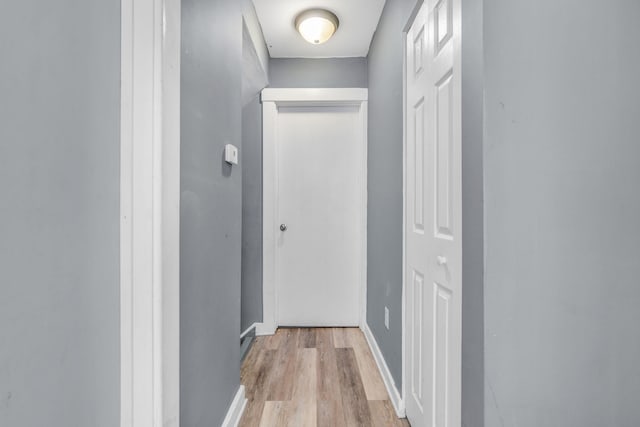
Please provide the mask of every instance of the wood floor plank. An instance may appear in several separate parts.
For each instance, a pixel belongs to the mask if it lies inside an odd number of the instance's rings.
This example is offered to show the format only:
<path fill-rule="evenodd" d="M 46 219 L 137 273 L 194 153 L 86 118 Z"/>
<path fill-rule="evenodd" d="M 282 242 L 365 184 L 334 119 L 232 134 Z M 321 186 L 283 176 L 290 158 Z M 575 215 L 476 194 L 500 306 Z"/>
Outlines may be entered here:
<path fill-rule="evenodd" d="M 345 420 L 348 426 L 372 426 L 371 415 L 359 371 L 355 354 L 353 348 L 336 348 L 336 357 L 344 411 L 345 416 Z"/>
<path fill-rule="evenodd" d="M 337 396 L 336 400 L 321 400 L 317 401 L 317 427 L 347 427 L 344 415 L 344 411 L 342 405 L 341 396 Z"/>
<path fill-rule="evenodd" d="M 288 408 L 286 419 L 286 427 L 317 427 L 317 402 L 314 400 L 303 400 L 301 401 L 288 402 L 292 404 Z"/>
<path fill-rule="evenodd" d="M 341 393 L 335 349 L 331 348 L 327 349 L 323 348 L 324 349 L 318 349 L 318 400 L 330 401 L 331 400 L 339 400 L 341 403 Z"/>
<path fill-rule="evenodd" d="M 276 334 L 260 337 L 264 339 L 263 346 L 271 350 L 278 350 L 280 346 L 281 342 L 283 338 L 286 334 L 287 329 L 280 328 L 274 333 Z"/>
<path fill-rule="evenodd" d="M 316 348 L 316 330 L 313 328 L 302 328 L 299 333 L 299 348 Z"/>
<path fill-rule="evenodd" d="M 237 427 L 255 427 L 260 425 L 261 420 L 265 404 L 265 400 L 249 400 L 246 406 L 240 421 Z"/>
<path fill-rule="evenodd" d="M 297 401 L 312 402 L 315 404 L 317 397 L 318 364 L 317 351 L 315 348 L 303 348 L 298 350 L 297 357 L 297 361 L 292 399 Z"/>
<path fill-rule="evenodd" d="M 318 401 L 318 425 L 337 426 L 346 426 L 343 407 L 341 390 L 338 372 L 335 349 L 333 346 L 332 333 L 331 329 L 326 329 L 318 332 L 317 337 L 318 352 L 317 377 L 318 388 L 317 393 Z M 335 425 L 330 423 L 335 421 Z"/>
<path fill-rule="evenodd" d="M 398 418 L 392 405 L 389 400 L 371 400 L 367 402 L 371 413 L 371 417 L 373 421 L 372 427 L 402 427 L 408 425 L 407 420 Z"/>
<path fill-rule="evenodd" d="M 369 400 L 388 400 L 389 397 L 378 367 L 374 359 L 363 332 L 359 329 L 355 328 L 351 328 L 346 330 L 347 341 L 354 350 L 358 364 L 367 398 Z"/>
<path fill-rule="evenodd" d="M 254 425 L 261 427 L 317 427 L 317 407 L 315 401 L 296 402 L 292 401 L 269 401 L 264 403 L 264 409 L 259 424 Z"/>
<path fill-rule="evenodd" d="M 247 381 L 242 383 L 246 389 L 247 400 L 265 400 L 269 389 L 270 379 L 274 371 L 273 367 L 275 362 L 277 352 L 274 350 L 262 350 L 259 357 L 256 360 L 256 364 L 254 369 L 248 372 L 251 376 L 245 380 Z M 243 381 L 242 376 L 240 381 Z"/>
<path fill-rule="evenodd" d="M 333 331 L 333 335 L 334 347 L 337 348 L 345 348 L 350 347 L 349 343 L 348 342 L 346 334 L 346 329 L 348 328 L 333 328 L 332 331 Z"/>
<path fill-rule="evenodd" d="M 263 351 L 256 348 L 252 348 L 241 366 L 240 377 L 241 384 L 245 385 L 246 393 L 249 400 L 252 388 L 253 389 L 255 381 L 257 377 L 257 371 L 262 363 L 261 364 L 261 359 L 263 356 Z"/>
<path fill-rule="evenodd" d="M 287 426 L 287 415 L 293 402 L 279 401 L 268 401 L 264 403 L 264 407 L 260 421 L 259 427 L 283 427 Z"/>
<path fill-rule="evenodd" d="M 252 347 L 253 348 L 263 349 L 265 347 L 265 343 L 267 336 L 256 336 L 255 338 L 254 336 Z"/>
<path fill-rule="evenodd" d="M 269 388 L 267 398 L 268 401 L 286 401 L 291 400 L 293 388 L 293 381 L 295 373 L 297 358 L 297 340 L 299 329 L 288 328 L 290 329 L 283 329 L 280 345 L 277 351 L 277 355 L 270 378 Z"/>
<path fill-rule="evenodd" d="M 257 339 L 256 339 L 252 345 L 247 355 L 244 360 L 243 364 L 241 366 L 241 378 L 247 374 L 247 370 L 255 369 L 254 368 L 256 364 L 256 360 L 260 353 L 262 349 L 262 341 Z"/>
<path fill-rule="evenodd" d="M 333 332 L 332 328 L 316 328 L 316 349 L 321 350 L 334 349 L 333 336 Z"/>

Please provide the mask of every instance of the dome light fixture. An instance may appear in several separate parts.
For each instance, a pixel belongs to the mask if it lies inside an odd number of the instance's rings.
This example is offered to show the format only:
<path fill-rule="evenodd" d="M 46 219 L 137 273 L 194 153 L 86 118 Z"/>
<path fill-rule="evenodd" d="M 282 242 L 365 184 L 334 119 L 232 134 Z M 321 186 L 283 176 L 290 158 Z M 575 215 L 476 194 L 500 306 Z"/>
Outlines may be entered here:
<path fill-rule="evenodd" d="M 329 40 L 337 30 L 339 25 L 339 21 L 336 15 L 324 9 L 311 9 L 303 12 L 298 15 L 295 20 L 295 26 L 297 30 L 306 41 L 312 44 L 322 44 Z"/>

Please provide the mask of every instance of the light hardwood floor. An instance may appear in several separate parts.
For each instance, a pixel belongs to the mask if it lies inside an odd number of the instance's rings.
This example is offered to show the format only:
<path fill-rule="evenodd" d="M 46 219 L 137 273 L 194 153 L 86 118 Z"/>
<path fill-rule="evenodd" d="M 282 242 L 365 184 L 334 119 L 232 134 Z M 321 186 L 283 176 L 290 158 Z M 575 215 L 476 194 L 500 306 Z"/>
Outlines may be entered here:
<path fill-rule="evenodd" d="M 245 386 L 248 402 L 239 427 L 409 427 L 407 420 L 397 418 L 374 360 L 364 336 L 358 328 L 280 328 L 274 336 L 258 337 L 242 365 L 240 382 Z"/>

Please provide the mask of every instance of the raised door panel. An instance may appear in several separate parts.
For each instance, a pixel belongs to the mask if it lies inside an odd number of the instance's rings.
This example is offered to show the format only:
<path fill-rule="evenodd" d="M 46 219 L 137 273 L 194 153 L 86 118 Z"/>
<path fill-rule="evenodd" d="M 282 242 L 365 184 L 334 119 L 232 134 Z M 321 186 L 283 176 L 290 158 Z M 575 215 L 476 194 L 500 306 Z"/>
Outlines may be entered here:
<path fill-rule="evenodd" d="M 425 306 L 424 301 L 424 275 L 415 270 L 412 275 L 411 288 L 412 301 L 411 320 L 411 338 L 410 343 L 411 365 L 411 371 L 413 374 L 411 377 L 411 391 L 412 397 L 416 402 L 420 412 L 424 412 L 425 403 L 424 400 L 424 365 L 425 359 L 423 343 L 424 329 L 424 310 Z"/>
<path fill-rule="evenodd" d="M 436 53 L 440 52 L 451 38 L 453 29 L 452 20 L 452 0 L 440 0 L 436 5 L 434 11 L 434 29 L 435 49 Z"/>
<path fill-rule="evenodd" d="M 435 426 L 449 426 L 448 420 L 449 404 L 450 366 L 449 362 L 450 358 L 450 323 L 451 313 L 450 306 L 452 295 L 450 290 L 435 282 L 433 289 L 434 296 L 433 301 L 433 334 L 434 338 L 433 357 L 433 399 L 432 403 Z"/>
<path fill-rule="evenodd" d="M 441 80 L 436 83 L 434 92 L 435 106 L 435 142 L 434 147 L 436 151 L 434 156 L 435 168 L 435 176 L 434 185 L 436 221 L 435 228 L 436 237 L 448 239 L 453 238 L 453 228 L 452 161 L 453 136 L 452 127 L 453 123 L 452 116 L 452 98 L 453 94 L 452 79 L 452 72 L 448 72 Z"/>
<path fill-rule="evenodd" d="M 412 139 L 414 156 L 413 161 L 413 198 L 414 210 L 413 231 L 423 235 L 424 231 L 425 216 L 424 218 L 425 209 L 424 202 L 425 202 L 424 191 L 425 176 L 424 171 L 424 146 L 425 122 L 424 98 L 420 98 L 413 111 L 413 122 L 414 126 Z"/>

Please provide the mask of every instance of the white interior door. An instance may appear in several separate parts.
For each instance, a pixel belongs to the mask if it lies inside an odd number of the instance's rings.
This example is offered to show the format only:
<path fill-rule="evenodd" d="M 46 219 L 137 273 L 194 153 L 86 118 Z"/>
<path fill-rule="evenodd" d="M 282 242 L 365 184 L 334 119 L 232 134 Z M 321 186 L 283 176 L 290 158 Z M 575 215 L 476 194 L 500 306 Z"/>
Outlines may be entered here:
<path fill-rule="evenodd" d="M 407 35 L 406 50 L 406 138 L 405 273 L 406 298 L 405 397 L 407 415 L 413 427 L 460 427 L 461 419 L 461 150 L 460 0 L 426 0 Z"/>
<path fill-rule="evenodd" d="M 277 123 L 277 194 L 276 235 L 277 324 L 285 326 L 355 326 L 359 324 L 360 301 L 359 296 L 362 262 L 361 202 L 362 198 L 361 178 L 364 153 L 360 107 L 321 106 L 301 107 L 279 107 Z"/>

